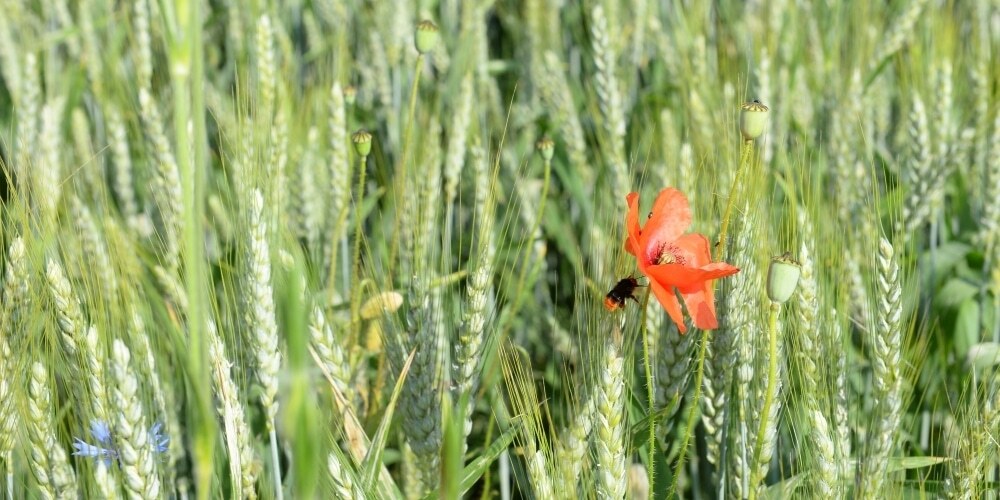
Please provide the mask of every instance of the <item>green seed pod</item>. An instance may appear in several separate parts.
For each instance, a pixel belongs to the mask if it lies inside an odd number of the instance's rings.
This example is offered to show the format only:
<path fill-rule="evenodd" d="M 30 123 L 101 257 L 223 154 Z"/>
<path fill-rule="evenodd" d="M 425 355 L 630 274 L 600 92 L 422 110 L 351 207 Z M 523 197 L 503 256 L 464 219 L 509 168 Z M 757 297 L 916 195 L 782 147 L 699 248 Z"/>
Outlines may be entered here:
<path fill-rule="evenodd" d="M 792 258 L 790 254 L 787 253 L 781 256 L 773 258 L 769 268 L 767 282 L 767 293 L 770 300 L 775 303 L 780 304 L 786 303 L 796 289 L 801 270 L 800 264 Z"/>
<path fill-rule="evenodd" d="M 553 157 L 554 153 L 554 141 L 547 137 L 544 137 L 536 142 L 536 148 L 539 152 L 543 159 L 547 162 L 551 161 Z"/>
<path fill-rule="evenodd" d="M 371 150 L 372 136 L 370 133 L 362 129 L 356 132 L 352 136 L 352 141 L 357 154 L 363 157 L 367 157 Z"/>
<path fill-rule="evenodd" d="M 756 99 L 743 104 L 741 108 L 740 123 L 741 134 L 745 140 L 749 141 L 757 138 L 765 131 L 766 127 L 769 108 Z"/>
<path fill-rule="evenodd" d="M 440 37 L 438 27 L 432 22 L 428 20 L 424 20 L 417 24 L 415 39 L 415 44 L 418 51 L 422 54 L 432 51 L 436 46 Z"/>
<path fill-rule="evenodd" d="M 350 86 L 345 87 L 343 91 L 344 99 L 346 104 L 350 106 L 354 105 L 356 99 L 356 95 L 357 89 L 352 85 L 348 85 Z"/>

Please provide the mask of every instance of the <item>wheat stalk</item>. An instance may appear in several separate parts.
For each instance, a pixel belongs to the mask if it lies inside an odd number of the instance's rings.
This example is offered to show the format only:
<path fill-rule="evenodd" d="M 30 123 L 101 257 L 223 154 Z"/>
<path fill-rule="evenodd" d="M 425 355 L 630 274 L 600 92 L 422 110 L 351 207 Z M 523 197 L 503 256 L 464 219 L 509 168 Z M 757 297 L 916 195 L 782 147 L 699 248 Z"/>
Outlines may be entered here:
<path fill-rule="evenodd" d="M 899 265 L 893 246 L 888 240 L 881 238 L 876 256 L 878 304 L 876 330 L 870 339 L 872 370 L 872 395 L 875 401 L 874 426 L 869 438 L 869 450 L 863 473 L 862 492 L 867 495 L 879 494 L 885 479 L 889 456 L 893 447 L 902 409 L 901 337 L 902 291 L 899 276 Z"/>
<path fill-rule="evenodd" d="M 447 141 L 443 172 L 444 176 L 444 191 L 445 197 L 444 202 L 446 207 L 451 208 L 457 196 L 459 180 L 461 176 L 462 168 L 465 164 L 468 135 L 468 127 L 472 117 L 472 104 L 474 93 L 472 74 L 468 74 L 462 80 L 459 92 L 458 101 L 452 116 L 453 120 L 448 130 Z M 449 216 L 444 222 L 449 225 L 453 224 Z M 453 213 L 448 209 L 449 214 Z"/>
<path fill-rule="evenodd" d="M 911 159 L 905 172 L 905 176 L 909 190 L 903 209 L 901 224 L 904 231 L 909 235 L 921 227 L 930 217 L 932 194 L 939 188 L 934 185 L 935 174 L 932 170 L 934 160 L 927 116 L 924 104 L 918 93 L 914 92 L 912 108 L 910 114 L 909 136 L 911 151 Z"/>
<path fill-rule="evenodd" d="M 118 410 L 114 420 L 114 434 L 125 485 L 130 497 L 134 499 L 159 497 L 160 492 L 160 481 L 156 468 L 152 450 L 155 444 L 151 441 L 145 416 L 139 398 L 139 385 L 130 365 L 131 355 L 126 345 L 121 340 L 115 339 L 112 346 L 111 370 L 115 383 L 112 393 L 113 404 Z"/>
<path fill-rule="evenodd" d="M 52 414 L 52 390 L 49 384 L 48 369 L 42 364 L 36 361 L 31 367 L 26 421 L 28 426 L 31 448 L 29 456 L 29 462 L 43 498 L 69 499 L 78 497 L 78 490 L 74 470 L 70 465 L 65 451 L 56 440 Z"/>
<path fill-rule="evenodd" d="M 163 130 L 162 120 L 159 110 L 149 89 L 141 86 L 139 92 L 139 102 L 144 130 L 151 148 L 156 165 L 155 189 L 154 194 L 157 200 L 157 206 L 164 223 L 164 261 L 170 272 L 175 273 L 179 263 L 179 237 L 183 223 L 181 214 L 183 213 L 182 190 L 179 168 L 168 140 Z"/>
<path fill-rule="evenodd" d="M 271 281 L 270 247 L 268 242 L 267 227 L 263 212 L 263 196 L 259 189 L 254 189 L 251 194 L 249 206 L 248 225 L 249 237 L 246 260 L 246 323 L 251 331 L 251 342 L 257 365 L 257 378 L 263 388 L 260 396 L 266 417 L 266 425 L 269 433 L 273 428 L 278 408 L 276 398 L 278 389 L 277 378 L 281 360 L 278 344 L 278 335 Z"/>
<path fill-rule="evenodd" d="M 659 428 L 661 432 L 659 437 L 661 446 L 667 447 L 667 439 L 674 426 L 673 416 L 680 410 L 681 401 L 688 386 L 690 377 L 690 369 L 695 335 L 681 335 L 678 331 L 676 325 L 671 322 L 667 327 L 666 331 L 659 334 L 659 346 L 656 357 L 657 374 L 655 378 L 655 389 L 654 396 L 657 409 L 668 409 Z M 648 306 L 647 317 L 658 317 L 662 319 L 663 312 L 660 304 L 651 302 Z"/>
<path fill-rule="evenodd" d="M 112 266 L 111 261 L 106 244 L 90 210 L 75 195 L 70 198 L 71 211 L 74 216 L 74 224 L 77 231 L 82 240 L 82 262 L 88 262 L 95 273 L 106 297 L 113 297 L 117 292 L 117 277 Z"/>
<path fill-rule="evenodd" d="M 161 381 L 157 368 L 156 357 L 149 341 L 149 337 L 142 317 L 137 309 L 133 308 L 131 312 L 131 338 L 134 344 L 132 351 L 140 363 L 140 370 L 147 381 L 156 412 L 165 423 L 168 445 L 169 459 L 165 473 L 168 483 L 172 483 L 175 473 L 176 463 L 182 459 L 184 452 L 182 448 L 183 442 L 181 430 L 174 405 L 168 403 L 171 394 Z"/>
<path fill-rule="evenodd" d="M 255 485 L 260 466 L 254 454 L 251 430 L 246 420 L 243 404 L 239 397 L 238 390 L 230 372 L 231 364 L 226 356 L 225 347 L 213 325 L 208 330 L 208 354 L 212 369 L 213 387 L 218 403 L 218 411 L 223 421 L 224 436 L 230 464 L 230 473 L 234 492 L 239 491 L 242 498 L 253 499 L 257 496 Z"/>
<path fill-rule="evenodd" d="M 625 397 L 624 358 L 620 350 L 621 333 L 619 324 L 615 324 L 613 332 L 604 343 L 601 368 L 595 395 L 595 420 L 594 425 L 596 433 L 594 442 L 596 450 L 595 472 L 597 479 L 596 491 L 599 498 L 623 499 L 627 487 L 626 472 L 625 431 L 627 424 L 626 415 L 624 411 Z"/>
<path fill-rule="evenodd" d="M 17 418 L 14 412 L 13 397 L 13 390 L 15 386 L 13 376 L 15 368 L 13 354 L 6 338 L 0 338 L 0 453 L 6 466 L 6 473 L 8 498 L 13 498 L 13 483 L 15 468 L 13 457 L 16 435 Z M 0 326 L 6 329 L 8 325 L 6 324 L 8 311 L 4 310 L 0 314 Z"/>
<path fill-rule="evenodd" d="M 622 100 L 616 74 L 616 55 L 610 44 L 608 29 L 609 24 L 602 5 L 598 4 L 593 9 L 591 15 L 591 40 L 596 71 L 594 79 L 604 130 L 607 135 L 608 145 L 607 161 L 613 175 L 612 182 L 614 199 L 623 200 L 631 184 L 625 154 L 625 145 L 626 123 Z"/>
<path fill-rule="evenodd" d="M 127 132 L 120 112 L 116 107 L 108 106 L 105 112 L 107 134 L 111 149 L 114 167 L 114 177 L 113 188 L 118 201 L 120 211 L 129 228 L 137 232 L 141 227 L 139 223 L 139 206 L 134 186 L 133 167 Z"/>
<path fill-rule="evenodd" d="M 116 500 L 121 498 L 119 487 L 119 482 L 116 475 L 108 467 L 103 460 L 98 460 L 95 465 L 94 479 L 101 497 L 106 500 Z"/>
<path fill-rule="evenodd" d="M 46 277 L 51 295 L 56 309 L 57 324 L 62 335 L 63 344 L 70 356 L 76 356 L 78 352 L 78 340 L 82 337 L 86 323 L 84 319 L 79 300 L 73 292 L 70 284 L 61 266 L 53 260 L 49 260 L 46 267 Z"/>
<path fill-rule="evenodd" d="M 326 320 L 321 308 L 315 307 L 309 327 L 313 346 L 324 367 L 324 373 L 329 373 L 331 379 L 335 385 L 337 390 L 343 394 L 348 402 L 354 401 L 353 390 L 350 386 L 351 376 L 351 369 L 348 358 L 342 347 L 335 336 Z"/>
<path fill-rule="evenodd" d="M 593 175 L 588 158 L 588 151 L 583 129 L 572 98 L 572 93 L 564 71 L 562 62 L 556 53 L 546 50 L 542 67 L 544 72 L 537 83 L 542 100 L 547 110 L 559 128 L 562 141 L 565 145 L 570 162 L 575 170 L 581 178 L 581 183 L 589 188 L 593 182 Z"/>
<path fill-rule="evenodd" d="M 341 457 L 334 453 L 330 453 L 327 460 L 327 468 L 333 482 L 335 498 L 345 500 L 365 497 L 364 493 L 354 479 L 348 470 L 348 466 L 342 461 Z"/>
<path fill-rule="evenodd" d="M 332 87 L 328 104 L 330 113 L 328 123 L 330 140 L 329 165 L 329 222 L 330 240 L 326 242 L 325 252 L 327 269 L 331 279 L 335 275 L 337 251 L 346 233 L 348 208 L 351 197 L 351 181 L 352 169 L 348 151 L 347 124 L 343 89 L 338 81 Z M 331 289 L 335 285 L 331 282 Z"/>
<path fill-rule="evenodd" d="M 408 294 L 409 309 L 407 315 L 407 327 L 413 348 L 417 351 L 403 392 L 403 403 L 400 409 L 403 416 L 403 428 L 409 445 L 422 466 L 418 471 L 421 493 L 437 484 L 437 479 L 442 436 L 441 419 L 441 399 L 443 380 L 443 334 L 431 294 L 421 277 L 413 276 Z"/>
<path fill-rule="evenodd" d="M 37 148 L 39 131 L 41 99 L 40 89 L 42 88 L 38 73 L 39 69 L 37 57 L 32 51 L 24 55 L 24 65 L 22 74 L 20 75 L 21 85 L 18 89 L 19 97 L 16 102 L 18 111 L 17 140 L 18 153 L 15 165 L 15 174 L 19 188 L 26 192 L 32 189 L 31 184 L 33 176 L 29 175 L 34 148 Z M 13 83 L 17 80 L 7 80 Z"/>
<path fill-rule="evenodd" d="M 555 498 L 551 475 L 551 471 L 548 468 L 545 454 L 540 449 L 535 451 L 526 458 L 528 473 L 531 480 L 532 488 L 535 494 L 535 498 L 544 499 L 548 499 Z"/>
<path fill-rule="evenodd" d="M 795 358 L 798 363 L 801 387 L 802 411 L 813 427 L 808 433 L 811 444 L 810 457 L 815 465 L 816 474 L 811 475 L 815 493 L 824 497 L 834 497 L 838 492 L 838 460 L 830 426 L 820 399 L 824 386 L 820 377 L 823 372 L 818 364 L 826 359 L 817 319 L 819 305 L 817 295 L 817 282 L 814 272 L 812 255 L 813 229 L 808 213 L 800 206 L 798 219 L 801 232 L 801 242 L 798 257 L 801 269 L 798 286 L 796 317 L 798 333 L 795 337 L 799 344 L 799 355 Z"/>
<path fill-rule="evenodd" d="M 41 113 L 41 128 L 38 138 L 38 156 L 33 164 L 32 173 L 32 192 L 37 206 L 41 213 L 43 220 L 50 221 L 54 220 L 62 192 L 62 162 L 60 130 L 65 99 L 57 98 L 48 101 L 43 107 Z"/>
<path fill-rule="evenodd" d="M 739 278 L 728 282 L 733 288 L 720 299 L 720 324 L 724 329 L 732 331 L 734 349 L 731 373 L 733 387 L 727 392 L 736 399 L 731 402 L 732 424 L 728 430 L 730 437 L 725 464 L 728 481 L 729 495 L 741 498 L 749 497 L 756 429 L 759 400 L 753 388 L 755 378 L 759 376 L 755 365 L 756 353 L 763 330 L 755 311 L 760 310 L 762 302 L 760 291 L 764 282 L 753 251 L 757 228 L 749 204 L 744 205 L 742 224 L 737 225 L 734 241 L 727 259 L 741 269 Z M 721 446 L 725 416 L 717 416 L 723 408 L 727 391 L 723 391 L 719 401 L 712 405 L 718 424 L 709 446 Z M 705 377 L 708 381 L 725 380 L 714 377 Z M 709 405 L 703 404 L 703 411 L 708 414 Z M 712 357 L 711 364 L 716 364 Z"/>
<path fill-rule="evenodd" d="M 897 53 L 906 44 L 913 33 L 915 24 L 928 0 L 915 0 L 909 4 L 907 9 L 896 18 L 885 36 L 881 37 L 881 42 L 876 49 L 870 66 L 870 70 L 877 68 L 883 61 Z"/>
<path fill-rule="evenodd" d="M 560 474 L 559 479 L 560 491 L 575 492 L 580 479 L 580 475 L 586 457 L 594 422 L 596 397 L 592 394 L 587 396 L 578 410 L 573 413 L 571 423 L 559 433 L 559 441 L 557 449 L 557 454 Z"/>
<path fill-rule="evenodd" d="M 991 151 L 988 164 L 983 166 L 987 169 L 985 200 L 982 216 L 980 220 L 980 237 L 985 243 L 987 250 L 1000 248 L 1000 113 L 997 113 L 993 126 L 993 133 L 990 142 Z M 998 257 L 990 256 L 995 259 Z"/>
<path fill-rule="evenodd" d="M 460 402 L 462 397 L 466 398 L 463 428 L 463 440 L 467 439 L 472 429 L 472 412 L 474 408 L 474 396 L 478 386 L 481 369 L 483 351 L 487 343 L 487 321 L 489 302 L 492 291 L 492 280 L 494 269 L 495 245 L 493 233 L 494 220 L 493 209 L 493 197 L 490 193 L 490 182 L 485 160 L 477 149 L 472 155 L 478 160 L 476 164 L 476 191 L 475 198 L 477 218 L 477 232 L 475 242 L 475 257 L 467 285 L 467 303 L 464 320 L 455 347 L 453 373 L 455 388 L 455 400 Z"/>
<path fill-rule="evenodd" d="M 274 31 L 270 17 L 266 14 L 262 14 L 257 23 L 255 40 L 258 100 L 257 105 L 257 110 L 266 120 L 270 120 L 274 111 L 277 78 L 276 77 L 277 66 L 274 45 Z"/>

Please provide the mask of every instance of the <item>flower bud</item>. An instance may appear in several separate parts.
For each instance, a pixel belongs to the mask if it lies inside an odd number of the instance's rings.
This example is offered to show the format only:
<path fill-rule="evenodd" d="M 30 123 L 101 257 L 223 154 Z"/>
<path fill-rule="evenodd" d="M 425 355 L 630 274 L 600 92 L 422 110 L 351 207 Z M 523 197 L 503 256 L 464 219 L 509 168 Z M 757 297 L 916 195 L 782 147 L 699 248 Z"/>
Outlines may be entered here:
<path fill-rule="evenodd" d="M 363 157 L 367 157 L 371 150 L 372 135 L 368 132 L 362 129 L 354 133 L 351 138 L 354 145 L 355 150 L 357 154 Z"/>
<path fill-rule="evenodd" d="M 438 27 L 432 22 L 428 20 L 423 20 L 416 26 L 415 44 L 418 51 L 422 54 L 432 51 L 436 46 L 440 37 Z"/>
<path fill-rule="evenodd" d="M 740 128 L 743 138 L 748 141 L 755 139 L 761 135 L 765 130 L 767 122 L 768 112 L 768 107 L 755 98 L 754 100 L 743 104 L 741 108 L 740 123 Z"/>
<path fill-rule="evenodd" d="M 551 161 L 553 157 L 554 153 L 554 141 L 548 137 L 544 137 L 536 142 L 536 148 L 539 152 L 543 159 L 547 162 Z"/>
<path fill-rule="evenodd" d="M 773 258 L 769 268 L 767 282 L 767 293 L 770 300 L 775 303 L 780 304 L 787 302 L 796 288 L 801 271 L 800 264 L 792 258 L 790 254 L 787 253 L 781 256 Z"/>

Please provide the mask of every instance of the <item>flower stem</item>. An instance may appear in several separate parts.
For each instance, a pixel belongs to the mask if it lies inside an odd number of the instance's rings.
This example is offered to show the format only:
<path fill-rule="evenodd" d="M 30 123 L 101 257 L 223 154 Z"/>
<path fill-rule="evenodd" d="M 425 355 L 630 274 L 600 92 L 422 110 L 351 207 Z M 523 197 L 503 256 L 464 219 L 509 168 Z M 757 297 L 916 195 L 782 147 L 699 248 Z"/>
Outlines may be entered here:
<path fill-rule="evenodd" d="M 676 497 L 679 480 L 683 468 L 687 447 L 694 432 L 704 376 L 704 362 L 707 350 L 708 338 L 710 330 L 702 330 L 702 334 L 699 345 L 699 357 L 694 384 L 694 392 L 691 405 L 687 416 L 686 425 L 684 436 L 679 450 L 679 454 L 670 491 L 667 497 L 672 498 Z"/>
<path fill-rule="evenodd" d="M 721 223 L 720 233 L 716 248 L 716 256 L 715 260 L 721 260 L 725 255 L 725 249 L 727 242 L 727 233 L 738 189 L 745 173 L 748 169 L 753 152 L 754 144 L 753 140 L 745 140 L 741 149 L 741 157 L 734 181 L 730 188 L 727 204 Z"/>
<path fill-rule="evenodd" d="M 361 292 L 361 264 L 360 260 L 361 254 L 362 220 L 361 206 L 363 201 L 366 176 L 366 169 L 367 155 L 359 155 L 360 158 L 358 186 L 355 201 L 354 215 L 355 219 L 355 229 L 353 255 L 353 265 L 352 276 L 355 286 L 353 286 L 350 300 L 351 307 L 350 312 L 352 325 L 359 320 L 359 315 Z"/>
<path fill-rule="evenodd" d="M 757 484 L 762 478 L 758 477 L 757 466 L 762 450 L 771 405 L 773 404 L 774 394 L 778 374 L 777 338 L 777 319 L 780 308 L 780 304 L 772 302 L 770 308 L 768 325 L 769 347 L 769 358 L 767 386 L 764 403 L 760 413 L 760 421 L 758 429 L 751 467 L 750 500 L 756 499 Z"/>
<path fill-rule="evenodd" d="M 710 330 L 702 330 L 702 334 L 699 344 L 699 350 L 694 389 L 693 402 L 687 416 L 686 428 L 679 452 L 673 480 L 668 497 L 675 497 L 679 479 L 684 463 L 687 447 L 694 431 L 695 421 L 701 396 L 701 392 L 704 376 L 704 364 L 707 351 L 708 335 Z M 717 243 L 715 260 L 719 261 L 725 256 L 726 238 L 738 189 L 745 173 L 748 169 L 753 154 L 754 140 L 744 140 L 741 150 L 740 163 L 734 180 L 730 188 L 727 205 L 722 218 L 719 239 Z"/>
<path fill-rule="evenodd" d="M 408 159 L 412 128 L 421 73 L 424 57 L 424 53 L 418 53 L 415 63 L 414 77 L 409 100 L 406 125 L 404 132 L 403 148 L 398 169 L 399 193 L 402 195 L 403 187 L 407 185 Z M 388 276 L 392 279 L 393 272 L 399 246 L 399 238 L 400 230 L 399 223 L 400 219 L 397 215 L 394 224 L 393 241 L 390 247 L 390 257 L 388 262 L 389 270 Z M 397 207 L 397 212 L 402 207 Z"/>
<path fill-rule="evenodd" d="M 654 383 L 651 365 L 651 355 L 648 336 L 646 319 L 649 299 L 651 292 L 647 290 L 642 305 L 640 326 L 643 343 L 645 376 L 647 388 L 647 392 L 648 404 L 647 408 L 648 430 L 649 434 L 647 443 L 648 449 L 647 475 L 648 479 L 649 491 L 655 491 L 655 465 L 656 439 L 656 420 L 653 416 L 655 412 L 655 406 Z"/>

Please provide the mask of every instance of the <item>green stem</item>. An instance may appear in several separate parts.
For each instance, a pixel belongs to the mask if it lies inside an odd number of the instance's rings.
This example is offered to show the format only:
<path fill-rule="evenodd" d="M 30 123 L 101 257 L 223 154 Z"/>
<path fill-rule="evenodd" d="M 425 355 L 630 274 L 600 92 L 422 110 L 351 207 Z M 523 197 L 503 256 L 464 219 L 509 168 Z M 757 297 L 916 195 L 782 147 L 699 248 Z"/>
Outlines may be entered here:
<path fill-rule="evenodd" d="M 655 468 L 656 436 L 655 402 L 654 385 L 651 363 L 651 355 L 648 336 L 646 319 L 649 299 L 651 293 L 647 291 L 642 304 L 640 325 L 644 352 L 644 363 L 648 403 L 647 409 L 648 429 L 649 434 L 647 443 L 648 449 L 648 453 L 647 474 L 650 492 L 655 491 Z"/>
<path fill-rule="evenodd" d="M 13 451 L 6 451 L 4 454 L 4 459 L 8 469 L 6 476 L 6 487 L 8 500 L 12 500 L 15 498 L 14 493 L 14 485 L 13 462 Z"/>
<path fill-rule="evenodd" d="M 270 444 L 274 478 L 275 484 L 275 496 L 276 500 L 283 500 L 283 492 L 277 444 L 276 432 L 272 421 L 270 432 Z"/>
<path fill-rule="evenodd" d="M 201 2 L 182 0 L 161 3 L 167 37 L 169 68 L 173 98 L 173 116 L 178 168 L 181 180 L 183 215 L 183 242 L 183 267 L 185 287 L 189 303 L 187 311 L 187 362 L 191 381 L 200 381 L 208 378 L 208 363 L 204 335 L 205 276 L 201 220 L 205 185 L 202 166 L 207 165 L 204 118 L 202 45 L 201 40 Z M 194 425 L 193 452 L 197 498 L 207 500 L 212 490 L 211 483 L 214 469 L 215 419 L 208 384 L 193 383 L 189 386 L 194 393 Z"/>
<path fill-rule="evenodd" d="M 709 330 L 703 330 L 699 346 L 699 351 L 693 397 L 691 407 L 688 413 L 686 427 L 682 442 L 673 480 L 668 498 L 676 495 L 680 475 L 682 470 L 689 441 L 693 434 L 697 412 L 699 406 L 704 375 L 704 364 L 706 356 Z M 715 261 L 721 260 L 725 255 L 728 229 L 739 188 L 743 178 L 749 167 L 753 152 L 754 140 L 745 140 L 742 145 L 740 161 L 734 181 L 730 188 L 727 204 L 721 223 L 719 239 L 716 248 Z"/>
<path fill-rule="evenodd" d="M 727 204 L 721 223 L 719 240 L 717 244 L 715 261 L 721 260 L 725 255 L 725 249 L 727 242 L 727 233 L 739 187 L 743 177 L 748 168 L 753 151 L 754 144 L 753 140 L 745 140 L 741 149 L 741 157 L 737 172 L 733 183 L 730 188 Z"/>
<path fill-rule="evenodd" d="M 353 267 L 352 276 L 355 286 L 352 287 L 350 302 L 351 309 L 350 310 L 352 323 L 358 320 L 360 306 L 361 288 L 361 260 L 362 218 L 361 207 L 364 195 L 364 191 L 366 176 L 366 167 L 367 155 L 361 155 L 360 160 L 358 185 L 354 205 L 355 228 L 353 254 Z"/>
<path fill-rule="evenodd" d="M 675 498 L 679 482 L 685 459 L 687 448 L 694 431 L 701 394 L 702 385 L 704 377 L 704 362 L 707 350 L 708 338 L 710 330 L 702 330 L 702 334 L 699 346 L 699 354 L 692 402 L 687 416 L 685 432 L 679 451 L 679 455 L 675 469 L 674 475 L 668 498 Z"/>
<path fill-rule="evenodd" d="M 423 61 L 424 53 L 418 53 L 415 65 L 415 72 L 409 100 L 406 126 L 404 130 L 403 146 L 397 176 L 398 187 L 397 192 L 401 194 L 398 200 L 403 200 L 407 198 L 402 195 L 403 189 L 407 184 L 408 160 L 412 128 Z M 398 251 L 400 230 L 399 223 L 400 219 L 398 215 L 394 222 L 394 230 L 388 265 L 389 269 L 388 276 L 391 281 Z M 397 211 L 411 209 L 408 207 L 397 207 Z"/>
<path fill-rule="evenodd" d="M 751 466 L 750 499 L 754 500 L 756 496 L 756 485 L 762 478 L 758 477 L 757 471 L 768 421 L 770 408 L 773 403 L 775 388 L 777 381 L 778 356 L 777 351 L 777 319 L 780 308 L 780 304 L 772 302 L 770 308 L 768 325 L 769 345 L 769 354 L 768 377 L 764 403 L 760 414 L 759 423 Z"/>

